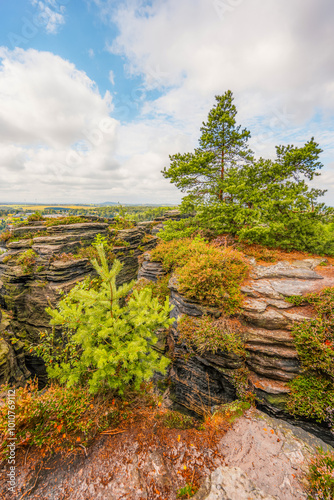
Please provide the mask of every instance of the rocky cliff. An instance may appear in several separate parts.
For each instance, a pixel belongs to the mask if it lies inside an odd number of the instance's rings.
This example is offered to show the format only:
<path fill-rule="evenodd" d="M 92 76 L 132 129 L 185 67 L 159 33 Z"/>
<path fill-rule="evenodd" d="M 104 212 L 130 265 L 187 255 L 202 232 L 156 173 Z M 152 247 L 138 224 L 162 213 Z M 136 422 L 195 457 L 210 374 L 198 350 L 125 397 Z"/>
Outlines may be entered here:
<path fill-rule="evenodd" d="M 123 268 L 118 278 L 118 285 L 136 278 L 138 267 L 138 258 L 142 253 L 156 246 L 156 237 L 150 235 L 153 223 L 141 223 L 129 229 L 118 229 L 115 219 L 108 220 L 93 217 L 77 223 L 48 226 L 46 221 L 34 222 L 13 229 L 10 238 L 6 243 L 6 252 L 0 256 L 0 305 L 6 313 L 6 321 L 2 326 L 3 339 L 0 344 L 0 382 L 21 383 L 32 374 L 41 376 L 45 373 L 43 361 L 23 352 L 24 343 L 34 342 L 38 337 L 39 332 L 49 327 L 49 317 L 45 311 L 46 306 L 55 306 L 62 293 L 70 290 L 77 282 L 95 273 L 88 258 L 84 257 L 86 248 L 90 246 L 98 234 L 114 242 L 112 252 L 123 264 Z M 13 344 L 10 339 L 15 335 L 20 341 Z"/>
<path fill-rule="evenodd" d="M 326 259 L 314 258 L 278 262 L 274 264 L 258 265 L 254 258 L 249 258 L 251 266 L 250 277 L 242 287 L 243 303 L 240 318 L 243 325 L 249 383 L 259 402 L 259 406 L 270 414 L 287 419 L 292 419 L 285 409 L 289 391 L 287 383 L 299 374 L 301 370 L 297 352 L 294 346 L 291 330 L 294 322 L 314 317 L 314 312 L 310 306 L 295 306 L 285 300 L 289 295 L 303 295 L 334 286 L 334 266 L 327 264 Z M 170 375 L 174 388 L 174 397 L 176 402 L 200 413 L 202 409 L 235 399 L 236 395 L 235 382 L 244 361 L 235 354 L 219 351 L 214 354 L 210 352 L 190 356 L 186 344 L 178 342 L 178 330 L 176 322 L 170 334 L 169 343 L 173 352 L 173 363 Z M 221 313 L 219 309 L 209 308 L 195 300 L 190 300 L 179 293 L 177 279 L 173 276 L 169 282 L 171 303 L 175 306 L 171 314 L 177 319 L 182 314 L 194 317 L 199 317 L 205 314 L 219 317 Z M 159 262 L 150 262 L 150 254 L 146 254 L 138 276 L 155 281 L 165 273 Z M 310 421 L 297 421 L 306 429 L 320 436 L 330 444 L 334 443 L 334 437 L 326 426 L 322 427 Z"/>

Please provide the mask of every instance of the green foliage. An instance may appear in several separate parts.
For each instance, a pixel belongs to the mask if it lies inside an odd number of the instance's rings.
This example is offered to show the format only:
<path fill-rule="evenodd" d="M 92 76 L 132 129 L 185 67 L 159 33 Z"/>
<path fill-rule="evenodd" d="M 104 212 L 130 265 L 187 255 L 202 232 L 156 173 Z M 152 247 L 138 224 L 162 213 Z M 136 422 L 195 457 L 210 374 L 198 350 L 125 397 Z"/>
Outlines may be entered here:
<path fill-rule="evenodd" d="M 180 488 L 177 492 L 177 498 L 184 499 L 188 499 L 195 495 L 195 494 L 198 490 L 198 489 L 195 485 L 191 483 L 187 483 L 184 487 Z"/>
<path fill-rule="evenodd" d="M 151 260 L 156 261 L 161 261 L 164 268 L 167 272 L 175 269 L 178 279 L 179 291 L 187 297 L 197 299 L 210 305 L 220 307 L 228 315 L 236 313 L 241 304 L 240 285 L 248 273 L 248 266 L 240 252 L 227 248 L 221 249 L 209 244 L 199 237 L 192 239 L 172 240 L 168 242 L 161 242 L 151 253 Z"/>
<path fill-rule="evenodd" d="M 36 262 L 37 254 L 34 250 L 30 249 L 28 249 L 20 255 L 17 259 L 17 264 L 21 265 L 25 273 L 30 273 L 33 269 L 34 266 Z"/>
<path fill-rule="evenodd" d="M 193 153 L 171 155 L 171 165 L 163 170 L 163 175 L 183 191 L 187 193 L 182 202 L 181 209 L 185 212 L 196 210 L 196 217 L 188 222 L 168 223 L 161 237 L 169 241 L 180 232 L 182 237 L 189 236 L 201 230 L 212 231 L 218 234 L 227 232 L 239 237 L 242 241 L 290 250 L 294 249 L 314 253 L 334 255 L 333 209 L 316 200 L 325 193 L 325 191 L 309 187 L 309 183 L 318 175 L 322 165 L 318 159 L 322 151 L 313 137 L 300 148 L 290 145 L 276 147 L 276 158 L 272 160 L 262 158 L 255 160 L 247 147 L 249 132 L 236 127 L 235 117 L 236 113 L 232 94 L 229 90 L 222 96 L 216 96 L 217 103 L 209 113 L 207 123 L 201 128 L 200 147 Z"/>
<path fill-rule="evenodd" d="M 49 378 L 54 378 L 70 387 L 79 383 L 88 384 L 92 393 L 108 388 L 117 390 L 121 395 L 128 386 L 138 388 L 143 381 L 149 379 L 155 371 L 164 371 L 168 363 L 167 359 L 158 355 L 150 346 L 158 341 L 154 332 L 161 327 L 168 328 L 174 320 L 167 318 L 171 309 L 168 298 L 162 307 L 157 300 L 152 298 L 151 290 L 135 291 L 123 307 L 122 300 L 130 293 L 133 283 L 125 284 L 116 289 L 116 278 L 123 265 L 117 259 L 109 271 L 103 245 L 99 243 L 97 250 L 101 265 L 94 259 L 92 263 L 102 283 L 97 290 L 86 281 L 77 284 L 59 304 L 57 309 L 46 309 L 52 318 L 50 324 L 61 329 L 61 333 L 45 334 L 41 339 L 40 345 L 35 348 L 35 352 L 46 359 Z"/>
<path fill-rule="evenodd" d="M 296 305 L 307 303 L 313 306 L 316 314 L 315 318 L 295 324 L 292 331 L 293 338 L 304 373 L 290 382 L 291 392 L 288 404 L 288 409 L 292 414 L 315 418 L 319 422 L 329 420 L 331 411 L 334 407 L 334 288 L 325 288 L 319 293 L 310 294 L 303 297 L 293 296 L 287 299 Z"/>
<path fill-rule="evenodd" d="M 38 211 L 37 211 L 29 216 L 28 215 L 27 221 L 30 222 L 44 221 L 45 220 L 41 213 Z"/>
<path fill-rule="evenodd" d="M 179 339 L 187 344 L 189 349 L 194 349 L 201 354 L 208 352 L 216 353 L 218 350 L 236 354 L 234 355 L 245 357 L 246 353 L 243 338 L 241 326 L 238 321 L 224 318 L 215 319 L 209 316 L 202 316 L 201 318 L 185 316 L 181 316 L 178 322 L 178 330 L 180 335 Z"/>
<path fill-rule="evenodd" d="M 310 491 L 309 500 L 313 499 L 322 500 L 332 500 L 334 497 L 334 453 L 330 451 L 324 452 L 320 447 L 317 454 L 313 457 L 309 466 L 307 477 Z"/>
<path fill-rule="evenodd" d="M 306 373 L 308 374 L 298 376 L 288 384 L 291 390 L 287 404 L 288 410 L 292 415 L 315 419 L 319 423 L 328 420 L 329 412 L 334 406 L 334 392 L 333 381 L 323 375 L 314 373 Z"/>
<path fill-rule="evenodd" d="M 234 400 L 234 401 L 221 405 L 214 412 L 222 414 L 229 424 L 231 424 L 238 418 L 242 416 L 249 409 L 251 405 L 249 402 L 245 401 L 238 400 Z"/>
<path fill-rule="evenodd" d="M 130 229 L 134 227 L 135 225 L 134 221 L 127 219 L 124 215 L 123 217 L 119 216 L 116 216 L 113 221 L 112 225 L 108 227 L 112 230 L 115 229 Z"/>

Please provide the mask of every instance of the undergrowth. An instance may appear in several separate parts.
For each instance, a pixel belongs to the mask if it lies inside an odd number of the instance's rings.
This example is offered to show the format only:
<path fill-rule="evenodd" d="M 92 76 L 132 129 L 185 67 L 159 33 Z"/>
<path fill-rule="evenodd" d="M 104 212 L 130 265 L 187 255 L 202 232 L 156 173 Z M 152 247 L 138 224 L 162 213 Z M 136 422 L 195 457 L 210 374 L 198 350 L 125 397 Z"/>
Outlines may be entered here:
<path fill-rule="evenodd" d="M 304 372 L 289 383 L 291 391 L 288 403 L 288 409 L 292 414 L 312 418 L 319 422 L 327 421 L 333 427 L 331 420 L 334 406 L 334 288 L 325 288 L 319 293 L 309 294 L 303 297 L 293 296 L 286 300 L 296 305 L 309 304 L 313 306 L 316 315 L 313 319 L 294 324 L 292 332 L 295 346 Z"/>
<path fill-rule="evenodd" d="M 168 287 L 168 283 L 170 278 L 170 274 L 160 277 L 157 282 L 153 282 L 145 278 L 141 278 L 134 284 L 133 291 L 136 290 L 140 291 L 144 288 L 149 288 L 152 292 L 152 298 L 157 298 L 160 304 L 164 304 L 166 297 L 169 297 L 170 292 Z"/>
<path fill-rule="evenodd" d="M 333 500 L 334 496 L 334 453 L 329 451 L 325 452 L 320 448 L 317 454 L 313 457 L 309 466 L 307 477 L 309 484 L 309 494 L 308 499 L 310 500 L 314 499 L 319 500 Z"/>
<path fill-rule="evenodd" d="M 248 274 L 249 267 L 241 253 L 230 248 L 221 249 L 211 245 L 201 238 L 183 239 L 160 243 L 151 253 L 151 261 L 161 261 L 166 273 L 175 270 L 178 278 L 178 288 L 181 294 L 189 298 L 198 300 L 211 306 L 220 307 L 226 315 L 236 314 L 241 305 L 241 300 L 240 286 Z"/>
<path fill-rule="evenodd" d="M 219 350 L 223 351 L 244 357 L 246 353 L 242 336 L 242 328 L 240 324 L 237 320 L 232 320 L 229 318 L 222 318 L 216 319 L 209 316 L 204 316 L 200 318 L 187 316 L 183 316 L 179 319 L 178 326 L 179 336 L 180 341 L 184 341 L 189 349 L 195 348 L 198 353 L 210 352 L 215 353 Z"/>

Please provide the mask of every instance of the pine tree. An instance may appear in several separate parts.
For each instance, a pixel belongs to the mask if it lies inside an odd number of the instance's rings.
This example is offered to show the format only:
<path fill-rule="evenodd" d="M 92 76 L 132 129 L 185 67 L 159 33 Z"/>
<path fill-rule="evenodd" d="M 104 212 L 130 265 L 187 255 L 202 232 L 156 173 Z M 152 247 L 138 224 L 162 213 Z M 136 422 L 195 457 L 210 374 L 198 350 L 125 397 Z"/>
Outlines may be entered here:
<path fill-rule="evenodd" d="M 184 192 L 188 193 L 187 197 L 183 199 L 184 206 L 193 204 L 195 206 L 203 202 L 224 202 L 224 187 L 229 176 L 230 169 L 240 169 L 251 160 L 252 155 L 247 145 L 250 133 L 247 129 L 241 129 L 240 125 L 236 125 L 237 108 L 233 103 L 233 93 L 229 89 L 223 96 L 215 96 L 216 103 L 209 113 L 207 121 L 200 129 L 202 133 L 199 142 L 199 146 L 194 153 L 177 154 L 170 156 L 171 164 L 168 169 L 164 168 L 163 175 Z"/>
<path fill-rule="evenodd" d="M 154 371 L 164 371 L 169 362 L 167 358 L 159 355 L 152 347 L 158 340 L 154 332 L 159 328 L 167 328 L 174 322 L 169 317 L 170 307 L 168 297 L 162 307 L 157 298 L 153 299 L 151 289 L 136 290 L 129 296 L 134 282 L 116 288 L 116 278 L 122 267 L 119 261 L 115 260 L 110 270 L 105 255 L 103 243 L 96 246 L 101 264 L 95 258 L 92 263 L 100 279 L 100 286 L 94 286 L 93 282 L 86 281 L 78 284 L 59 303 L 56 309 L 46 309 L 52 318 L 50 324 L 54 327 L 52 332 L 41 335 L 41 343 L 34 351 L 45 359 L 49 377 L 57 379 L 68 386 L 88 383 L 92 393 L 108 388 L 117 390 L 121 395 L 128 386 L 138 389 L 141 383 L 151 377 Z"/>
<path fill-rule="evenodd" d="M 187 194 L 182 201 L 181 207 L 183 211 L 196 210 L 196 217 L 186 220 L 168 222 L 160 236 L 166 240 L 190 236 L 198 231 L 207 230 L 211 233 L 230 233 L 242 240 L 259 243 L 269 246 L 334 255 L 333 214 L 334 210 L 317 201 L 326 191 L 309 187 L 309 183 L 318 175 L 322 165 L 318 158 L 322 151 L 313 137 L 301 147 L 290 145 L 276 147 L 276 160 L 260 158 L 256 162 L 247 146 L 250 133 L 236 125 L 235 117 L 237 112 L 231 91 L 227 91 L 223 96 L 216 96 L 217 103 L 209 113 L 207 123 L 203 123 L 198 149 L 193 153 L 171 155 L 171 166 L 163 171 L 163 175 Z"/>

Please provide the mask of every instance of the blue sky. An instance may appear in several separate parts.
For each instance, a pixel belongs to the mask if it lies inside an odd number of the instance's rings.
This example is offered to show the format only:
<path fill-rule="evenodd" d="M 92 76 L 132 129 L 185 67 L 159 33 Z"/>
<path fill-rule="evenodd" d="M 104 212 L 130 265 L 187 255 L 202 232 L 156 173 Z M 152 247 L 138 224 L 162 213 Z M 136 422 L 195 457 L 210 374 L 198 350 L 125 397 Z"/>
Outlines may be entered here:
<path fill-rule="evenodd" d="M 125 203 L 178 203 L 182 196 L 161 174 L 161 169 L 169 162 L 168 155 L 192 150 L 196 145 L 201 124 L 214 102 L 214 96 L 231 88 L 234 94 L 240 123 L 252 131 L 252 145 L 257 155 L 273 157 L 276 143 L 304 144 L 313 134 L 323 149 L 323 175 L 316 180 L 317 187 L 329 189 L 324 201 L 334 206 L 334 42 L 333 37 L 334 5 L 331 0 L 216 0 L 123 0 L 17 0 L 0 3 L 0 201 L 85 202 L 119 201 Z"/>

